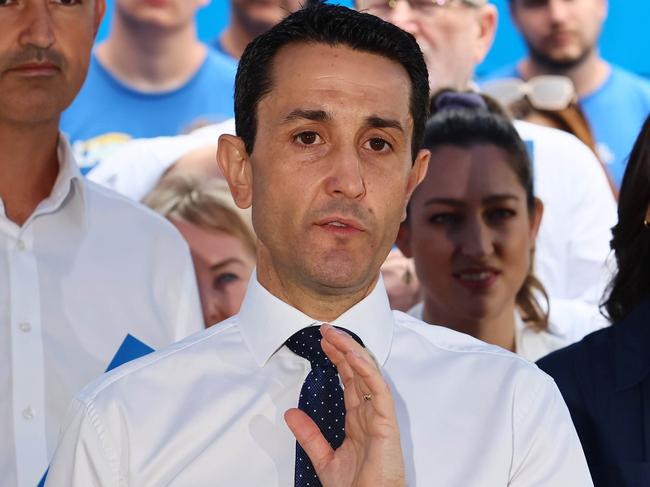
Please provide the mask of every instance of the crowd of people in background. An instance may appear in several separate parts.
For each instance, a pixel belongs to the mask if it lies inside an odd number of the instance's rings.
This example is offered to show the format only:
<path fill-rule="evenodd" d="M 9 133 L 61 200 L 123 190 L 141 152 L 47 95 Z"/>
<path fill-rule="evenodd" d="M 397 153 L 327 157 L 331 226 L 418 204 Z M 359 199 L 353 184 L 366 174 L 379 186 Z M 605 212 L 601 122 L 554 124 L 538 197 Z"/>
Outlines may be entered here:
<path fill-rule="evenodd" d="M 105 9 L 104 0 L 66 3 L 16 0 L 0 8 L 0 316 L 0 485 L 204 485 L 223 473 L 223 485 L 306 485 L 298 477 L 313 475 L 312 485 L 567 485 L 650 486 L 650 170 L 650 82 L 602 58 L 597 45 L 609 6 L 607 0 L 509 0 L 510 15 L 527 47 L 526 57 L 478 80 L 474 73 L 491 48 L 498 25 L 497 8 L 487 0 L 355 0 L 354 9 L 328 6 L 319 0 L 231 0 L 227 28 L 208 44 L 198 39 L 195 16 L 205 0 L 116 0 L 108 38 L 93 43 Z M 288 407 L 309 411 L 302 398 L 326 366 L 293 348 L 311 344 L 297 332 L 330 322 L 353 337 L 322 327 L 322 352 L 338 369 L 345 390 L 343 416 L 348 432 L 335 440 L 323 430 L 334 424 L 310 415 L 328 442 L 317 445 L 307 420 Z M 320 243 L 357 238 L 358 232 L 367 238 L 350 260 Z M 371 132 L 353 155 L 346 134 Z M 308 216 L 330 232 L 315 238 L 302 220 Z M 335 272 L 346 276 L 346 295 L 339 295 Z M 295 464 L 283 448 L 296 442 Z M 321 205 L 315 183 L 331 202 Z M 245 449 L 260 465 L 238 457 Z M 356 322 L 373 320 L 373 333 Z M 279 109 L 295 102 L 297 107 L 286 115 Z M 376 204 L 368 212 L 352 203 Z M 363 132 L 354 122 L 365 113 Z"/>

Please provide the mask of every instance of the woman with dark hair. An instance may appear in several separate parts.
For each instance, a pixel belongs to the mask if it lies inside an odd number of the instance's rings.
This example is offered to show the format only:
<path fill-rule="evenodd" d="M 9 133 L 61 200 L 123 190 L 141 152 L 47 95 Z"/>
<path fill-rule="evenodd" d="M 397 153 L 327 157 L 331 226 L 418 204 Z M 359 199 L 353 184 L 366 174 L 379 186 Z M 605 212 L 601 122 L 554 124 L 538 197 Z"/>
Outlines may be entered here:
<path fill-rule="evenodd" d="M 432 152 L 427 175 L 410 200 L 407 219 L 400 228 L 397 244 L 405 255 L 414 258 L 416 272 L 421 287 L 423 302 L 412 309 L 411 314 L 427 322 L 444 325 L 517 353 L 530 360 L 535 360 L 568 343 L 548 331 L 548 305 L 539 301 L 546 298 L 546 293 L 532 271 L 534 244 L 543 213 L 543 203 L 534 196 L 532 171 L 526 147 L 500 106 L 487 97 L 471 93 L 459 93 L 447 90 L 436 95 L 432 102 L 432 115 L 425 129 L 424 146 Z"/>
<path fill-rule="evenodd" d="M 611 244 L 618 266 L 618 271 L 612 280 L 604 306 L 606 313 L 613 325 L 589 335 L 579 342 L 540 360 L 537 364 L 554 378 L 566 401 L 582 443 L 595 485 L 617 487 L 650 485 L 650 117 L 645 123 L 631 153 L 621 188 L 618 212 L 619 222 L 612 230 L 613 236 Z"/>

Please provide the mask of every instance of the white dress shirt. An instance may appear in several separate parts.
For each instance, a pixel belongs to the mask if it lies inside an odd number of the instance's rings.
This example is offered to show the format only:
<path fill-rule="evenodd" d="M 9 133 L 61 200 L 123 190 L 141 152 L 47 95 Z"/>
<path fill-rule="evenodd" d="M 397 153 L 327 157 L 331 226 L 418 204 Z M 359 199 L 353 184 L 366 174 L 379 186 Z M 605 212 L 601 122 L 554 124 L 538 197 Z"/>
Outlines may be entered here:
<path fill-rule="evenodd" d="M 82 178 L 72 158 L 68 143 L 61 137 L 59 148 L 60 171 L 50 196 L 41 203 L 21 228 L 7 218 L 0 199 L 0 485 L 34 487 L 43 475 L 55 448 L 61 422 L 71 399 L 78 390 L 104 372 L 125 337 L 129 333 L 153 347 L 162 347 L 203 328 L 195 276 L 187 246 L 175 229 L 162 218 L 129 200 Z"/>
<path fill-rule="evenodd" d="M 612 261 L 607 259 L 610 254 L 611 227 L 617 223 L 616 203 L 601 165 L 589 148 L 570 133 L 516 120 L 515 126 L 523 140 L 533 142 L 533 167 L 535 194 L 544 202 L 544 213 L 536 242 L 535 261 L 535 273 L 544 286 L 550 298 L 550 321 L 553 332 L 563 336 L 570 342 L 577 341 L 587 334 L 608 324 L 599 311 L 598 305 L 610 278 Z"/>
<path fill-rule="evenodd" d="M 556 335 L 547 331 L 533 329 L 525 323 L 518 311 L 515 311 L 515 353 L 529 361 L 534 362 L 554 351 L 572 344 L 565 337 Z M 409 310 L 407 314 L 423 321 L 424 311 L 424 303 L 420 302 Z"/>
<path fill-rule="evenodd" d="M 51 487 L 132 486 L 246 486 L 285 487 L 294 485 L 295 441 L 282 416 L 287 409 L 296 407 L 303 382 L 311 367 L 308 361 L 292 353 L 283 343 L 298 330 L 319 323 L 266 291 L 253 276 L 239 314 L 215 326 L 148 356 L 120 367 L 85 388 L 73 401 L 46 485 Z M 445 328 L 425 324 L 403 313 L 391 310 L 381 279 L 370 295 L 332 322 L 357 334 L 379 362 L 395 400 L 409 486 L 592 486 L 581 447 L 564 402 L 552 379 L 532 364 L 515 355 Z"/>

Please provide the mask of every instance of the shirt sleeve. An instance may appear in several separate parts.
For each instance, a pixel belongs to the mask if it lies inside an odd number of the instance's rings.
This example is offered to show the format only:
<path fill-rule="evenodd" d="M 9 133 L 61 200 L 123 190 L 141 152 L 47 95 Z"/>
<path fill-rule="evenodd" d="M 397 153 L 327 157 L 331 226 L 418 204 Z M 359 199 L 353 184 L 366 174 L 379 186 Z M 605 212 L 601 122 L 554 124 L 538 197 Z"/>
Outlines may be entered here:
<path fill-rule="evenodd" d="M 45 487 L 114 487 L 127 485 L 119 479 L 119 465 L 114 451 L 110 446 L 108 439 L 97 415 L 91 405 L 87 405 L 75 398 L 69 407 L 66 419 L 63 424 L 61 436 L 47 475 Z"/>
<path fill-rule="evenodd" d="M 550 486 L 592 487 L 593 485 L 581 445 L 566 406 L 553 380 L 546 376 L 534 393 L 524 398 L 516 399 L 513 432 L 514 453 L 509 485 L 513 487 Z"/>
<path fill-rule="evenodd" d="M 189 335 L 204 329 L 204 320 L 200 300 L 197 281 L 195 272 L 189 249 L 185 248 L 183 253 L 184 255 L 179 282 L 178 297 L 175 320 L 175 330 L 176 334 L 175 339 L 177 341 Z"/>

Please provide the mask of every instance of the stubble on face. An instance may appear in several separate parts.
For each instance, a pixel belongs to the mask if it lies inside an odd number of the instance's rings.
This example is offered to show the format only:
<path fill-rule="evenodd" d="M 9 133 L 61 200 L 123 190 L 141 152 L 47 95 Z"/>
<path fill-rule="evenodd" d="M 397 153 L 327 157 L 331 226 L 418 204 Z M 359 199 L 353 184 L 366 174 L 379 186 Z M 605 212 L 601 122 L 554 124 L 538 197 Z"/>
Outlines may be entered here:
<path fill-rule="evenodd" d="M 87 3 L 67 7 L 49 6 L 37 14 L 43 17 L 49 14 L 50 32 L 46 33 L 45 23 L 35 25 L 34 17 L 10 10 L 0 11 L 0 29 L 4 38 L 0 41 L 0 119 L 8 123 L 28 124 L 57 122 L 61 112 L 68 107 L 78 92 L 86 76 L 96 25 L 103 11 L 103 4 L 92 1 Z M 45 40 L 50 36 L 49 45 Z"/>
<path fill-rule="evenodd" d="M 258 131 L 251 161 L 253 169 L 253 220 L 260 243 L 258 258 L 260 272 L 274 273 L 284 284 L 290 283 L 321 296 L 350 295 L 374 287 L 379 268 L 395 239 L 402 214 L 411 168 L 410 138 L 412 122 L 409 110 L 409 77 L 400 65 L 382 57 L 341 47 L 297 44 L 283 48 L 274 60 L 272 92 L 258 105 Z M 321 111 L 327 114 L 324 121 L 297 118 L 285 124 L 286 115 L 297 110 Z M 371 128 L 367 121 L 374 116 L 399 121 L 404 130 Z M 380 155 L 369 149 L 368 141 L 384 137 L 394 148 Z M 306 132 L 312 134 L 317 143 L 307 146 L 297 143 L 296 137 Z M 348 221 L 350 229 L 333 228 L 326 222 L 330 220 Z"/>

